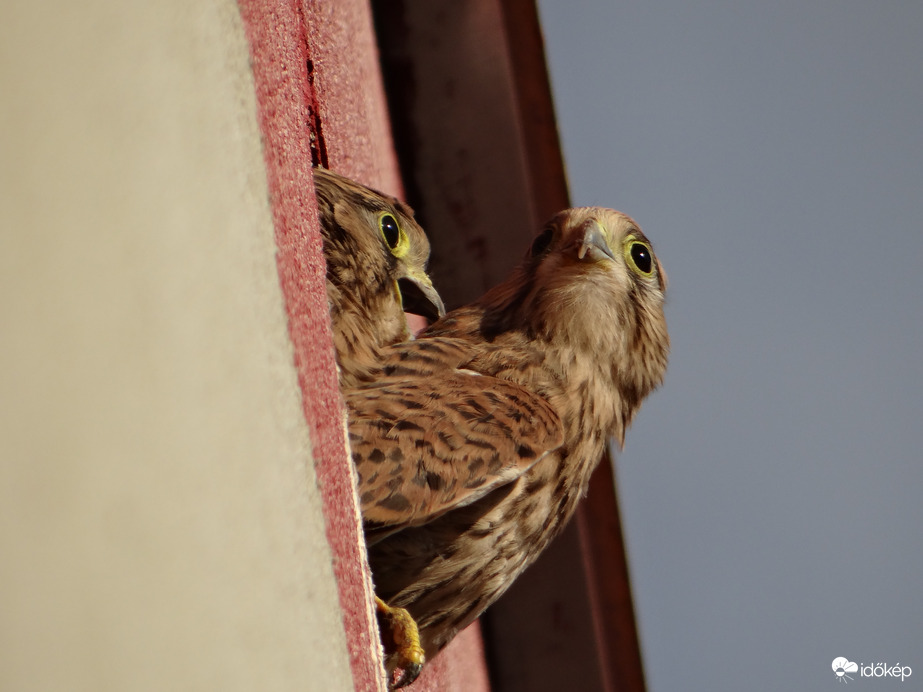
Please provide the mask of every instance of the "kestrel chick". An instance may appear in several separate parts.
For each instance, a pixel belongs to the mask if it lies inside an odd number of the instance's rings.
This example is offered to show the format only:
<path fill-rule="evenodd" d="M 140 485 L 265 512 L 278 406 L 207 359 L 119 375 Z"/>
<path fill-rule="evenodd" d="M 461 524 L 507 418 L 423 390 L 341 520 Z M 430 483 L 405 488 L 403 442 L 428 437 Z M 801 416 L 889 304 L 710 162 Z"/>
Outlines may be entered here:
<path fill-rule="evenodd" d="M 411 338 L 404 312 L 416 313 L 433 320 L 444 314 L 444 306 L 425 270 L 430 252 L 429 240 L 414 219 L 412 209 L 399 201 L 325 169 L 315 168 L 314 176 L 327 268 L 326 284 L 341 384 L 346 384 L 375 364 L 378 351 L 381 347 Z"/>
<path fill-rule="evenodd" d="M 364 382 L 345 389 L 351 446 L 359 480 L 359 493 L 376 593 L 390 605 L 407 609 L 417 623 L 426 657 L 431 658 L 503 593 L 570 520 L 609 439 L 622 440 L 644 397 L 661 383 L 667 364 L 669 340 L 663 312 L 666 278 L 648 240 L 629 216 L 604 208 L 579 208 L 563 211 L 551 219 L 509 278 L 472 304 L 449 313 L 415 340 L 384 349 L 379 369 Z"/>

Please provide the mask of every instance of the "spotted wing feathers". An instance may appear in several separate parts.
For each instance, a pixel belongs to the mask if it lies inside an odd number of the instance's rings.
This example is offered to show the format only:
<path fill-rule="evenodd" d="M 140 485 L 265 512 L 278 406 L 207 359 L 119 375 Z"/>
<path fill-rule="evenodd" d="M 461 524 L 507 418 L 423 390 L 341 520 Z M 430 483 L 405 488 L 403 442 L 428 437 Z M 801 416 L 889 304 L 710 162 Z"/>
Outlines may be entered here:
<path fill-rule="evenodd" d="M 393 530 L 424 524 L 450 510 L 470 504 L 500 485 L 513 481 L 563 441 L 562 423 L 548 402 L 511 382 L 461 369 L 428 372 L 425 358 L 421 366 L 424 375 L 403 373 L 346 392 L 350 421 L 350 443 L 359 479 L 360 500 L 367 531 Z"/>

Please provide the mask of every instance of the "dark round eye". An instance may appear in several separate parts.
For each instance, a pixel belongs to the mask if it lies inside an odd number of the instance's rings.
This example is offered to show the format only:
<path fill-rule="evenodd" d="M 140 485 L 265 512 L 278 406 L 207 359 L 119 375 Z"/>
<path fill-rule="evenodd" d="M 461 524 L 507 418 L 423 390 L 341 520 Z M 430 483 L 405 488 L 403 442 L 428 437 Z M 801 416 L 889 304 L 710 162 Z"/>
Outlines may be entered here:
<path fill-rule="evenodd" d="M 380 219 L 380 228 L 383 236 L 386 242 L 391 249 L 395 249 L 400 241 L 400 230 L 396 219 L 390 214 L 383 214 Z"/>
<path fill-rule="evenodd" d="M 642 243 L 638 242 L 631 243 L 630 252 L 631 258 L 638 270 L 643 274 L 650 274 L 653 269 L 653 260 L 649 247 Z"/>
<path fill-rule="evenodd" d="M 550 228 L 546 228 L 541 234 L 536 237 L 532 244 L 530 251 L 531 256 L 535 257 L 545 252 L 548 248 L 553 238 L 553 230 Z"/>

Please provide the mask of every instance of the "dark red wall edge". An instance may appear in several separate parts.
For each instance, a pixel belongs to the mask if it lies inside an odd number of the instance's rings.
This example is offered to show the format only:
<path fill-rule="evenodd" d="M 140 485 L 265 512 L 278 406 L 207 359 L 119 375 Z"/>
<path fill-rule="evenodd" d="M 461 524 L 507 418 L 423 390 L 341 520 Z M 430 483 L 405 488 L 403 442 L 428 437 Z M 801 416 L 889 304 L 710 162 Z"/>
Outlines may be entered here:
<path fill-rule="evenodd" d="M 345 624 L 352 672 L 356 690 L 375 690 L 382 684 L 380 668 L 373 653 L 378 647 L 367 599 L 367 572 L 355 567 L 365 562 L 360 535 L 361 526 L 354 502 L 342 423 L 344 412 L 336 375 L 324 281 L 325 268 L 313 189 L 310 121 L 317 109 L 312 109 L 313 95 L 308 75 L 308 48 L 305 20 L 298 3 L 263 0 L 240 0 L 239 5 L 250 49 L 269 191 L 278 249 L 277 264 L 286 307 L 295 360 L 319 483 L 322 491 L 327 537 L 335 557 L 333 565 Z"/>

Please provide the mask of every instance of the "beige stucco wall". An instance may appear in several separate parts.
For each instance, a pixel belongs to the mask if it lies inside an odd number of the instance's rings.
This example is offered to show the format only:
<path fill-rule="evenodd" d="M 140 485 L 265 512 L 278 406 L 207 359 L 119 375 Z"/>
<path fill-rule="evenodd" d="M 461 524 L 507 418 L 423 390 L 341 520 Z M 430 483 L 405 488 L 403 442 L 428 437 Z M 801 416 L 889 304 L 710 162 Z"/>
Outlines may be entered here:
<path fill-rule="evenodd" d="M 245 38 L 233 0 L 94 1 L 77 3 L 6 0 L 0 4 L 0 690 L 351 690 L 345 642 L 274 258 L 273 234 Z"/>

